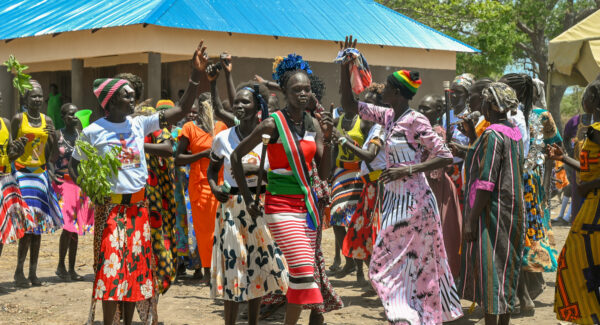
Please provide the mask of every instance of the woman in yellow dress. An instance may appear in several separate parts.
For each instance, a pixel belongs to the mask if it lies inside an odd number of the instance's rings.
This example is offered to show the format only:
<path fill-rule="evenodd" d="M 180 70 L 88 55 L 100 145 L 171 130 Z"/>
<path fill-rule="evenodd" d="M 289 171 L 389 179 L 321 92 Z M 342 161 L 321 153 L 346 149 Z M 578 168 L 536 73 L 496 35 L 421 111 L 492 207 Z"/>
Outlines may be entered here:
<path fill-rule="evenodd" d="M 580 181 L 578 188 L 585 200 L 574 221 L 558 260 L 555 300 L 554 308 L 558 319 L 579 324 L 600 324 L 600 217 L 598 213 L 600 206 L 600 122 L 596 122 L 589 127 L 580 154 L 580 160 L 577 161 L 565 155 L 560 147 L 556 144 L 549 148 L 549 158 L 560 161 L 580 171 Z M 583 108 L 586 113 L 593 114 L 595 122 L 600 120 L 600 81 L 596 80 L 587 87 L 583 97 Z"/>

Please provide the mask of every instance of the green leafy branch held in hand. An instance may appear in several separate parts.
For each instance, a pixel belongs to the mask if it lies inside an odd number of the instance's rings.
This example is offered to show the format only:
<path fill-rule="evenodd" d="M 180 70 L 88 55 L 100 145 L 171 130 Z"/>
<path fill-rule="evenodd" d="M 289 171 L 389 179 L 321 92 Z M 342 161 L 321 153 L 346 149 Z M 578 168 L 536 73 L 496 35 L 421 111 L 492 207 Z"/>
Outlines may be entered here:
<path fill-rule="evenodd" d="M 109 179 L 117 176 L 118 170 L 121 165 L 118 157 L 121 152 L 121 147 L 114 147 L 104 156 L 100 156 L 97 149 L 87 142 L 77 139 L 76 144 L 77 149 L 81 155 L 87 157 L 87 159 L 81 160 L 78 169 L 79 174 L 77 182 L 85 194 L 96 204 L 103 204 L 111 194 L 111 184 Z"/>
<path fill-rule="evenodd" d="M 13 70 L 16 75 L 13 79 L 13 86 L 18 90 L 21 95 L 24 95 L 27 90 L 31 90 L 33 88 L 30 82 L 31 76 L 23 72 L 29 67 L 26 65 L 21 65 L 16 59 L 13 55 L 10 55 L 8 60 L 3 63 L 7 67 L 7 71 L 13 73 Z"/>

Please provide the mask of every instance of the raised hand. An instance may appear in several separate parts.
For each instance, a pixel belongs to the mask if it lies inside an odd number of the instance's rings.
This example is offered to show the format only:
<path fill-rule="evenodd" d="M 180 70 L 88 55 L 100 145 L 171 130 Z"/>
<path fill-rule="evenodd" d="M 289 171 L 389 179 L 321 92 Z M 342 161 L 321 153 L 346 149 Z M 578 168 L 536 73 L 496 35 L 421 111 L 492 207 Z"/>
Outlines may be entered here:
<path fill-rule="evenodd" d="M 195 70 L 202 72 L 206 71 L 206 69 L 209 63 L 206 49 L 207 49 L 204 45 L 203 47 L 204 41 L 202 40 L 199 44 L 197 48 L 194 53 L 192 61 L 192 65 Z"/>
<path fill-rule="evenodd" d="M 353 36 L 351 35 L 345 37 L 345 40 L 343 44 L 340 41 L 340 50 L 344 50 L 348 48 L 356 48 L 357 43 L 357 39 L 353 39 Z"/>
<path fill-rule="evenodd" d="M 206 68 L 206 72 L 208 80 L 212 82 L 218 78 L 220 71 L 220 69 L 215 65 L 217 64 L 211 64 Z"/>
<path fill-rule="evenodd" d="M 230 73 L 231 73 L 232 69 L 232 58 L 230 54 L 226 52 L 223 52 L 220 57 L 220 61 L 225 72 Z"/>

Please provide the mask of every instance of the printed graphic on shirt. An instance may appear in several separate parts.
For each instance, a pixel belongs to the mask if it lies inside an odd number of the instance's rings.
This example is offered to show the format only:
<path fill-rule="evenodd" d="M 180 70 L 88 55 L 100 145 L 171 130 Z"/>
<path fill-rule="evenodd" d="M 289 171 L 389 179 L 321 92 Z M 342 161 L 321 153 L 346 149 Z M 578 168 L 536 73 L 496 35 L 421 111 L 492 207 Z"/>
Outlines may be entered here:
<path fill-rule="evenodd" d="M 120 169 L 123 170 L 141 167 L 141 160 L 140 151 L 135 140 L 135 138 L 131 132 L 128 133 L 117 133 L 118 140 L 114 139 L 109 140 L 109 144 L 117 146 L 121 146 L 122 149 L 120 154 L 118 157 L 121 163 Z"/>

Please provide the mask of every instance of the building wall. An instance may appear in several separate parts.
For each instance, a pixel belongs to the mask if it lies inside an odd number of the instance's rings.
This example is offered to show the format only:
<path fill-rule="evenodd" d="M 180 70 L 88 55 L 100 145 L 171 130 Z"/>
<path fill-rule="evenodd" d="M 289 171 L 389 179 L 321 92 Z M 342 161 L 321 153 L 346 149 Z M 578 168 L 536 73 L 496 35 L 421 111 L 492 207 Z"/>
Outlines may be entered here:
<path fill-rule="evenodd" d="M 371 66 L 373 81 L 378 82 L 385 82 L 386 77 L 394 71 L 401 69 L 415 70 L 420 72 L 423 83 L 411 104 L 414 107 L 418 106 L 418 102 L 424 95 L 432 93 L 443 94 L 442 81 L 447 80 L 452 80 L 455 74 L 455 70 L 414 68 L 402 66 Z M 102 113 L 92 90 L 93 79 L 111 77 L 122 72 L 128 72 L 138 75 L 147 83 L 147 64 L 134 63 L 107 67 L 89 68 L 84 68 L 84 105 L 79 108 L 91 109 L 95 111 L 95 117 L 101 117 Z M 190 66 L 189 61 L 162 63 L 161 88 L 166 90 L 172 100 L 176 101 L 178 90 L 186 88 L 190 73 Z M 233 77 L 236 85 L 252 79 L 256 73 L 266 79 L 271 79 L 273 59 L 242 58 L 234 57 L 233 62 Z M 310 64 L 314 73 L 324 80 L 326 87 L 325 93 L 322 103 L 327 109 L 330 103 L 334 103 L 335 107 L 339 105 L 339 94 L 338 90 L 340 77 L 340 64 L 315 62 Z M 32 77 L 41 83 L 46 96 L 51 83 L 57 84 L 61 93 L 66 97 L 70 97 L 70 71 L 32 72 Z M 221 97 L 226 98 L 224 76 L 220 76 L 218 85 Z M 208 85 L 204 84 L 199 91 L 209 91 Z M 284 106 L 284 97 L 279 93 L 280 104 Z M 6 116 L 5 109 L 1 116 Z"/>

